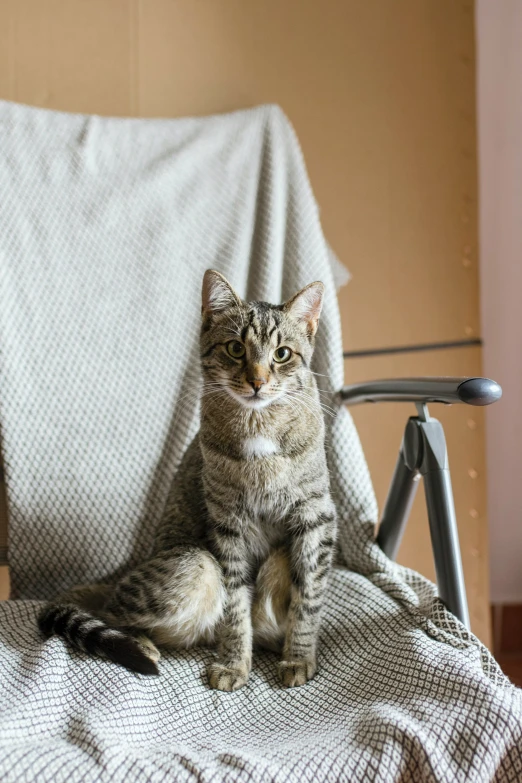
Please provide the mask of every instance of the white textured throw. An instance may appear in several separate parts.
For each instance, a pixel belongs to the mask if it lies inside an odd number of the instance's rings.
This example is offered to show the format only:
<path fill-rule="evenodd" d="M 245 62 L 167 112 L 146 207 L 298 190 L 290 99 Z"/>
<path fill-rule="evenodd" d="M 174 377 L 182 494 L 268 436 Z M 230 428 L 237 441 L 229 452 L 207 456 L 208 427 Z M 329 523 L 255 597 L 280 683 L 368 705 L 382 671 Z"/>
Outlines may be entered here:
<path fill-rule="evenodd" d="M 0 604 L 0 778 L 1 782 L 264 781 L 514 781 L 522 779 L 522 693 L 508 683 L 487 651 L 445 610 L 428 581 L 389 562 L 372 541 L 377 508 L 360 445 L 347 410 L 328 421 L 330 468 L 341 519 L 341 550 L 348 570 L 337 568 L 331 580 L 321 635 L 318 676 L 304 687 L 286 690 L 278 684 L 276 655 L 257 654 L 249 685 L 232 695 L 208 690 L 204 673 L 212 652 L 199 650 L 163 656 L 160 678 L 143 678 L 107 662 L 71 653 L 58 638 L 43 642 L 34 622 L 41 600 L 68 586 L 112 576 L 147 556 L 174 471 L 197 428 L 199 294 L 204 269 L 220 269 L 246 298 L 280 302 L 311 281 L 323 279 L 327 290 L 314 364 L 327 403 L 343 381 L 342 349 L 333 268 L 297 141 L 283 113 L 272 106 L 212 118 L 173 120 L 107 119 L 55 113 L 0 102 L 0 418 L 10 513 L 10 560 L 14 600 Z"/>

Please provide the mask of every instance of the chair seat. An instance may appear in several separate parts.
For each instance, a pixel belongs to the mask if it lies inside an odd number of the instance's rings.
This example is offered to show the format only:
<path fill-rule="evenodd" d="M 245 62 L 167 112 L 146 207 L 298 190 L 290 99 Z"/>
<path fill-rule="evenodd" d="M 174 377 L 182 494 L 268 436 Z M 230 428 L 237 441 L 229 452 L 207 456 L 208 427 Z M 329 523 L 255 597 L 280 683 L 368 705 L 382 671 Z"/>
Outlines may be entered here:
<path fill-rule="evenodd" d="M 388 781 L 392 780 L 469 781 L 506 780 L 521 763 L 521 692 L 506 681 L 496 684 L 483 671 L 478 646 L 461 650 L 432 638 L 416 624 L 413 614 L 366 577 L 337 568 L 332 575 L 322 625 L 318 673 L 313 681 L 301 688 L 283 689 L 277 678 L 277 655 L 256 653 L 249 685 L 232 695 L 208 689 L 204 668 L 214 653 L 208 649 L 166 654 L 160 663 L 160 678 L 138 676 L 115 665 L 70 652 L 58 637 L 44 642 L 36 628 L 37 601 L 11 601 L 0 604 L 0 674 L 2 685 L 2 708 L 0 716 L 0 780 L 5 781 L 173 781 Z"/>

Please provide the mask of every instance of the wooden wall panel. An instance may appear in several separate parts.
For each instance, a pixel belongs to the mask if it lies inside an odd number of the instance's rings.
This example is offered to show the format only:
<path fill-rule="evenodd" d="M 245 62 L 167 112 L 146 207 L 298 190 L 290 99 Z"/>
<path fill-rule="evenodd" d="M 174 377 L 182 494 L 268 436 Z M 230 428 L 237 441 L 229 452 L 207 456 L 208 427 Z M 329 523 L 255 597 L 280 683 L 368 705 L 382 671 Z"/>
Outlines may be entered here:
<path fill-rule="evenodd" d="M 0 36 L 7 39 L 4 49 L 8 56 L 7 85 L 5 73 L 0 76 L 1 97 L 33 105 L 68 111 L 119 115 L 132 113 L 133 79 L 134 75 L 133 42 L 130 32 L 128 0 L 18 0 L 0 0 L 0 21 L 5 20 L 5 26 Z"/>
<path fill-rule="evenodd" d="M 292 120 L 301 142 L 328 240 L 352 272 L 353 281 L 339 294 L 346 349 L 358 349 L 479 336 L 477 256 L 473 7 L 472 0 L 284 0 L 265 0 L 261 3 L 223 0 L 0 0 L 0 97 L 63 110 L 119 115 L 158 116 L 200 115 L 237 109 L 264 102 L 278 102 Z M 467 412 L 456 408 L 441 415 L 447 426 L 474 629 L 487 641 L 487 570 L 482 466 L 472 481 L 466 472 L 471 464 L 482 465 L 483 439 L 481 418 L 473 431 L 466 430 Z M 348 379 L 403 374 L 480 372 L 480 350 L 346 362 Z M 405 412 L 388 407 L 356 411 L 379 496 L 382 501 L 400 439 Z M 418 503 L 400 557 L 430 576 L 433 572 L 422 505 Z M 469 516 L 469 508 L 477 509 L 478 518 Z"/>
<path fill-rule="evenodd" d="M 12 15 L 8 4 L 0 1 L 0 95 L 5 98 L 11 98 L 12 72 L 12 64 L 11 43 L 13 36 L 11 27 L 12 23 Z"/>
<path fill-rule="evenodd" d="M 474 110 L 474 52 L 471 4 L 452 0 L 347 1 L 271 0 L 256 4 L 235 0 L 206 4 L 187 1 L 151 0 L 140 5 L 138 111 L 145 116 L 199 114 L 276 101 L 281 104 L 296 127 L 302 145 L 327 234 L 334 249 L 354 273 L 353 284 L 340 295 L 347 345 L 360 348 L 417 341 L 451 340 L 478 334 L 478 290 L 476 266 L 476 180 Z"/>

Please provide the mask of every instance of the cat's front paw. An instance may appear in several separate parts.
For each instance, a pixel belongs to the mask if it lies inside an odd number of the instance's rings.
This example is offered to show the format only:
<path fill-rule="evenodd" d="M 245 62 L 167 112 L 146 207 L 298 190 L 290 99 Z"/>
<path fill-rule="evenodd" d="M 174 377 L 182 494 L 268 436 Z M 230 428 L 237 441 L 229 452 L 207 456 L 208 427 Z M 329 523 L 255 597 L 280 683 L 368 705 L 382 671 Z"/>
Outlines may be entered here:
<path fill-rule="evenodd" d="M 317 669 L 317 665 L 315 660 L 304 660 L 286 661 L 282 660 L 279 665 L 280 676 L 282 684 L 286 687 L 293 687 L 300 686 L 304 684 L 314 677 Z"/>
<path fill-rule="evenodd" d="M 245 685 L 248 681 L 249 671 L 246 666 L 228 667 L 218 663 L 212 663 L 208 669 L 209 686 L 213 689 L 229 692 L 237 690 Z"/>

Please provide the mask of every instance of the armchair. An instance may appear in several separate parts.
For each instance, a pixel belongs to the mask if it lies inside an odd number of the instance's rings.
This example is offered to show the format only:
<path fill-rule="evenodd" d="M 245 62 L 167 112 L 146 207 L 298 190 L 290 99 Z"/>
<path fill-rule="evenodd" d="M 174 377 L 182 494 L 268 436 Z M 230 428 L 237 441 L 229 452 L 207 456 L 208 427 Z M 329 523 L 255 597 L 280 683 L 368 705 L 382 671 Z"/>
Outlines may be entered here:
<path fill-rule="evenodd" d="M 44 600 L 75 584 L 109 580 L 149 554 L 174 473 L 197 428 L 199 292 L 205 268 L 218 267 L 250 300 L 281 301 L 312 280 L 324 280 L 327 289 L 313 368 L 335 390 L 342 384 L 342 344 L 332 262 L 296 138 L 281 110 L 268 106 L 216 117 L 163 120 L 94 118 L 0 103 L 3 138 L 0 153 L 0 287 L 0 425 L 9 507 L 9 559 L 13 600 L 0 602 L 0 675 L 3 689 L 0 722 L 0 781 L 106 781 L 313 781 L 464 780 L 515 780 L 522 765 L 522 701 L 487 650 L 453 615 L 468 619 L 442 426 L 426 412 L 430 401 L 490 403 L 501 394 L 497 385 L 476 378 L 374 382 L 341 389 L 342 403 L 401 399 L 418 404 L 418 416 L 409 420 L 376 545 L 376 500 L 356 429 L 344 404 L 327 420 L 331 481 L 339 507 L 340 567 L 333 569 L 323 608 L 318 673 L 305 687 L 288 690 L 279 685 L 277 655 L 256 649 L 250 683 L 233 694 L 210 690 L 205 675 L 213 650 L 165 651 L 157 678 L 148 678 L 69 650 L 57 636 L 44 641 L 35 622 Z M 425 481 L 437 567 L 441 603 L 431 582 L 411 570 L 395 568 L 381 550 L 394 556 L 420 475 Z"/>

